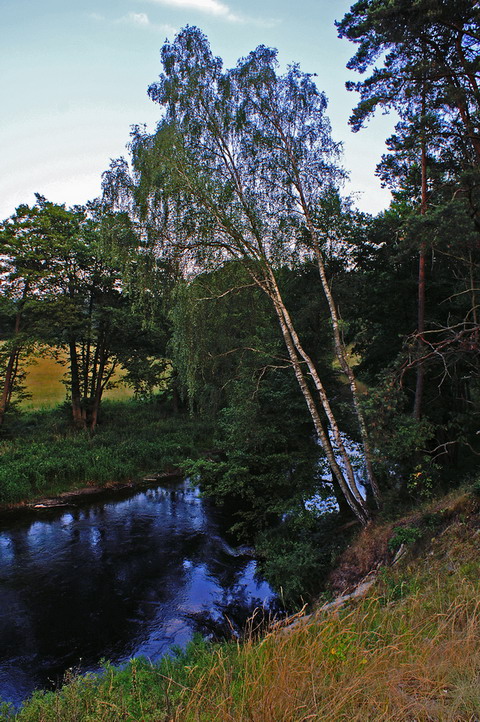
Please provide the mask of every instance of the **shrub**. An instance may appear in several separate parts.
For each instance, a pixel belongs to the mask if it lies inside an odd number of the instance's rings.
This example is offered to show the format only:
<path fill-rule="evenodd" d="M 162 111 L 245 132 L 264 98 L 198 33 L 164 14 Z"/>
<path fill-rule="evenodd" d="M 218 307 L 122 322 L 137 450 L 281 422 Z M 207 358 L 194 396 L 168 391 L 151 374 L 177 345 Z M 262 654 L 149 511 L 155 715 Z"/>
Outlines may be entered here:
<path fill-rule="evenodd" d="M 399 527 L 395 529 L 388 543 L 388 547 L 389 551 L 393 552 L 403 544 L 410 545 L 414 543 L 420 539 L 422 535 L 422 532 L 420 528 L 413 526 L 407 526 L 405 527 Z"/>

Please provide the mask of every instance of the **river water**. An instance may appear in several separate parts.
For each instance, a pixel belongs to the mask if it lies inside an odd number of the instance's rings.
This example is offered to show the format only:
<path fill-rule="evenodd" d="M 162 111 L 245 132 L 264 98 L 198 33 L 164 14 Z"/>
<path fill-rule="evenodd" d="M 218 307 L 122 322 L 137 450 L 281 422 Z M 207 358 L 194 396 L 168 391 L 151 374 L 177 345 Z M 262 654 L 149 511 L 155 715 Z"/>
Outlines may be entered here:
<path fill-rule="evenodd" d="M 66 670 L 72 668 L 80 672 L 97 671 L 101 657 L 119 665 L 140 654 L 154 661 L 169 651 L 173 645 L 184 646 L 198 628 L 198 619 L 204 615 L 219 620 L 231 609 L 248 611 L 256 606 L 274 604 L 274 594 L 268 584 L 257 576 L 255 561 L 245 556 L 236 556 L 221 537 L 221 519 L 188 483 L 184 481 L 70 508 L 44 511 L 33 518 L 19 518 L 0 524 L 0 697 L 18 706 L 36 688 L 51 688 L 61 680 Z"/>

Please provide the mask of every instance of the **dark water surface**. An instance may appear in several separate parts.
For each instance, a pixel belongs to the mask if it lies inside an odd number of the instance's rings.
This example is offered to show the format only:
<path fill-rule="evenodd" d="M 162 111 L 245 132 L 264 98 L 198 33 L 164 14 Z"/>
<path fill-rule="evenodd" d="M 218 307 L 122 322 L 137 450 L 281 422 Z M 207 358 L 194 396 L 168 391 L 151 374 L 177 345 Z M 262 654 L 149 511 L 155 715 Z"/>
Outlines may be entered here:
<path fill-rule="evenodd" d="M 234 556 L 220 535 L 219 519 L 186 481 L 181 483 L 133 492 L 126 498 L 83 504 L 79 507 L 46 511 L 34 518 L 12 520 L 0 526 L 0 697 L 17 705 L 36 688 L 52 687 L 71 666 L 81 672 L 97 669 L 101 657 L 120 665 L 133 656 L 143 655 L 155 661 L 174 645 L 185 645 L 196 629 L 195 614 L 206 612 L 217 619 L 232 606 L 248 608 L 275 600 L 268 584 L 257 577 L 255 561 L 246 557 Z"/>

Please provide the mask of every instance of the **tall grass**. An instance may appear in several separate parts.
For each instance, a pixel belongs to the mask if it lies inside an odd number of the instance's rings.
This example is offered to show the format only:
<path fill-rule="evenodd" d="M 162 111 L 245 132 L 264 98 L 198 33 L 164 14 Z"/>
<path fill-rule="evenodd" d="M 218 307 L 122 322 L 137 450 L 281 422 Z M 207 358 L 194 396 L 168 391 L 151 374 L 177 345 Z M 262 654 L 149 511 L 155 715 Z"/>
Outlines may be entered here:
<path fill-rule="evenodd" d="M 186 416 L 166 417 L 163 405 L 155 401 L 147 402 L 130 400 L 125 402 L 105 402 L 102 406 L 101 421 L 94 436 L 87 433 L 74 433 L 70 426 L 68 409 L 64 407 L 48 410 L 20 413 L 10 421 L 9 436 L 0 442 L 0 504 L 11 504 L 41 495 L 49 495 L 87 484 L 103 484 L 137 478 L 143 473 L 162 471 L 170 466 L 180 464 L 187 456 L 194 457 L 208 435 L 206 428 Z"/>
<path fill-rule="evenodd" d="M 177 708 L 175 720 L 244 721 L 272 722 L 302 720 L 320 720 L 327 722 L 377 720 L 473 720 L 480 710 L 480 691 L 478 681 L 480 658 L 480 612 L 473 584 L 465 583 L 457 589 L 459 597 L 446 608 L 425 614 L 426 606 L 424 597 L 414 597 L 395 614 L 392 609 L 386 610 L 380 599 L 373 599 L 348 614 L 308 624 L 290 633 L 274 633 L 261 643 L 249 643 L 242 648 L 234 660 L 224 653 L 217 655 L 215 661 L 191 686 L 191 691 Z"/>
<path fill-rule="evenodd" d="M 186 652 L 155 665 L 135 659 L 122 671 L 107 666 L 101 677 L 76 678 L 57 693 L 39 694 L 14 717 L 19 722 L 110 722 L 121 720 L 152 722 L 305 722 L 312 719 L 324 722 L 359 721 L 472 722 L 480 718 L 480 612 L 479 585 L 480 571 L 478 502 L 472 502 L 467 511 L 429 544 L 423 559 L 398 569 L 384 571 L 371 596 L 336 613 L 319 612 L 316 616 L 290 627 L 279 626 L 261 639 L 252 634 L 246 642 L 210 647 L 203 642 L 194 643 Z M 3 720 L 14 718 L 5 713 Z"/>

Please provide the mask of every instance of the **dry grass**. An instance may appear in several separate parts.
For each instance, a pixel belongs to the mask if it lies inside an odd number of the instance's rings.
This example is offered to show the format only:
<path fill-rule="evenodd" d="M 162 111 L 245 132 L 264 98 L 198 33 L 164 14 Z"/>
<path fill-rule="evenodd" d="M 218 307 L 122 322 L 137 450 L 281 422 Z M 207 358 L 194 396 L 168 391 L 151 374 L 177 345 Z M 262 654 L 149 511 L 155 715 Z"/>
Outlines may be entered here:
<path fill-rule="evenodd" d="M 66 397 L 66 389 L 62 381 L 65 371 L 65 367 L 56 362 L 52 357 L 37 357 L 26 367 L 26 374 L 25 390 L 30 396 L 21 403 L 22 408 L 35 409 L 54 406 L 64 401 Z M 105 392 L 105 398 L 112 400 L 123 400 L 131 397 L 134 393 L 120 381 L 122 373 L 118 372 L 114 375 L 119 385 Z"/>
<path fill-rule="evenodd" d="M 287 631 L 275 630 L 260 642 L 252 640 L 237 649 L 233 656 L 223 649 L 218 651 L 210 667 L 202 672 L 172 719 L 176 721 L 289 722 L 313 720 L 328 722 L 378 720 L 396 720 L 454 722 L 480 720 L 480 615 L 479 584 L 480 536 L 476 527 L 459 520 L 435 541 L 423 563 L 383 574 L 374 596 L 339 614 L 321 617 Z M 199 670 L 192 668 L 192 677 L 198 677 Z"/>
<path fill-rule="evenodd" d="M 385 564 L 390 556 L 388 552 L 388 541 L 392 532 L 392 523 L 381 525 L 370 525 L 363 529 L 356 538 L 356 542 L 348 547 L 341 556 L 336 567 L 329 576 L 329 586 L 333 594 L 339 595 L 359 582 L 381 563 Z"/>
<path fill-rule="evenodd" d="M 116 722 L 121 719 L 142 722 L 353 722 L 383 721 L 432 722 L 480 722 L 480 522 L 478 498 L 463 494 L 428 511 L 436 514 L 429 532 L 400 564 L 382 570 L 370 596 L 332 613 L 321 612 L 287 627 L 284 622 L 261 639 L 253 634 L 246 642 L 225 644 L 212 648 L 198 643 L 177 660 L 167 658 L 157 665 L 134 661 L 124 671 L 108 667 L 101 677 L 76 678 L 59 692 L 34 699 L 16 716 L 0 718 L 25 722 Z M 367 533 L 371 543 L 367 558 L 375 548 L 373 528 Z M 384 529 L 380 529 L 379 551 L 385 546 Z M 360 534 L 357 543 L 367 543 Z"/>

